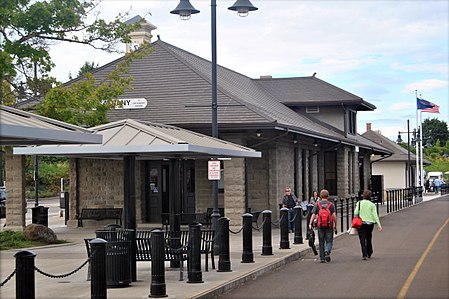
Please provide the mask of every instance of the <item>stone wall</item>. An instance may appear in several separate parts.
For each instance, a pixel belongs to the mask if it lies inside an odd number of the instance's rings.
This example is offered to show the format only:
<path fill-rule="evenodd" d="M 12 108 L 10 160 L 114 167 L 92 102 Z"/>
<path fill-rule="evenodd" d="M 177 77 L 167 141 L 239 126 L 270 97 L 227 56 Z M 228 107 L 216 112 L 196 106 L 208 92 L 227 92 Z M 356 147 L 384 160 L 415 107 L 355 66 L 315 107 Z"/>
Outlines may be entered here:
<path fill-rule="evenodd" d="M 25 156 L 19 155 L 12 155 L 12 147 L 6 147 L 5 164 L 5 179 L 7 183 L 6 212 L 6 228 L 9 230 L 22 231 L 25 226 L 26 212 L 25 185 Z"/>

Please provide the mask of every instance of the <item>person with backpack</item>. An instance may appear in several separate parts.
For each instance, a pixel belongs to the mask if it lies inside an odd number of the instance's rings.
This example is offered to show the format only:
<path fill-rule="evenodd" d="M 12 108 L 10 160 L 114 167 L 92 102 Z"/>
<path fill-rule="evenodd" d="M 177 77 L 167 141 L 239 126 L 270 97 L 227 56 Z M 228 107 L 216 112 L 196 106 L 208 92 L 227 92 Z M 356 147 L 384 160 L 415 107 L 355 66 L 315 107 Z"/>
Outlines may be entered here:
<path fill-rule="evenodd" d="M 362 199 L 356 205 L 354 213 L 355 216 L 359 216 L 362 220 L 362 227 L 358 229 L 358 234 L 360 242 L 363 260 L 370 258 L 373 253 L 372 238 L 372 233 L 374 228 L 374 224 L 377 224 L 379 231 L 382 231 L 382 227 L 380 222 L 375 204 L 370 200 L 372 194 L 370 190 L 366 190 L 363 192 Z"/>
<path fill-rule="evenodd" d="M 297 197 L 291 192 L 291 188 L 286 186 L 285 190 L 285 194 L 282 199 L 282 207 L 287 208 L 289 209 L 288 214 L 288 226 L 289 232 L 293 231 L 294 224 L 292 220 L 294 219 L 294 213 L 295 213 L 293 208 L 295 207 L 298 201 Z"/>
<path fill-rule="evenodd" d="M 328 200 L 329 196 L 328 190 L 324 189 L 320 193 L 321 200 L 317 202 L 312 211 L 312 215 L 309 222 L 309 229 L 312 229 L 315 217 L 317 219 L 316 224 L 318 231 L 320 262 L 322 263 L 331 261 L 330 255 L 332 250 L 333 244 L 333 238 L 334 230 L 336 231 L 337 224 L 336 209 L 334 204 Z"/>

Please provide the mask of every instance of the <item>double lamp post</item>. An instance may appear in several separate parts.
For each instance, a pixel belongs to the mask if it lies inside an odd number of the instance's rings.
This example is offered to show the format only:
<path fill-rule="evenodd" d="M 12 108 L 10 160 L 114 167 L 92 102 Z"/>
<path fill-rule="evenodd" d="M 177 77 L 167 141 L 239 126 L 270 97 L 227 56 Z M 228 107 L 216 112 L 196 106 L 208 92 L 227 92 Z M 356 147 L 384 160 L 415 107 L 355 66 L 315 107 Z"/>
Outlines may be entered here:
<path fill-rule="evenodd" d="M 212 84 L 212 137 L 218 138 L 217 101 L 217 44 L 216 21 L 216 0 L 211 0 L 211 36 L 212 58 L 212 72 L 211 76 Z M 172 11 L 170 13 L 179 15 L 182 20 L 189 20 L 192 14 L 196 14 L 200 12 L 193 7 L 189 0 L 180 0 L 180 2 L 176 8 Z M 254 7 L 249 0 L 237 0 L 228 10 L 237 11 L 239 16 L 244 17 L 248 15 L 250 11 L 254 11 L 259 8 Z M 218 181 L 213 179 L 213 211 L 211 216 L 213 229 L 216 229 L 217 221 L 220 216 L 218 208 Z"/>

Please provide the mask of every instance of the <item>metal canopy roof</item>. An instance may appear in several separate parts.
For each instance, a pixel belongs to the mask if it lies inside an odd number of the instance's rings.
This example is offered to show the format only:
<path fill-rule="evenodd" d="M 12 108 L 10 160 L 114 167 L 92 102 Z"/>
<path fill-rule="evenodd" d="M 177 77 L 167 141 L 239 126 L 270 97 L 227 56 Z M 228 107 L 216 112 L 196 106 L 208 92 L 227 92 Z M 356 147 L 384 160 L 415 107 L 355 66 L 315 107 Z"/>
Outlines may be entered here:
<path fill-rule="evenodd" d="M 6 106 L 0 105 L 0 145 L 32 145 L 55 144 L 61 144 L 102 143 L 102 135 L 92 134 L 91 130 L 86 129 L 73 125 L 20 110 Z"/>
<path fill-rule="evenodd" d="M 136 155 L 136 159 L 189 158 L 232 157 L 246 157 L 261 158 L 261 153 L 249 148 L 205 135 L 180 128 L 161 124 L 137 121 L 129 119 L 125 119 L 111 123 L 91 128 L 92 132 L 103 135 L 103 143 L 98 145 L 51 145 L 23 148 L 14 148 L 14 154 L 35 155 L 55 155 L 76 157 L 109 158 L 118 158 L 127 155 Z"/>

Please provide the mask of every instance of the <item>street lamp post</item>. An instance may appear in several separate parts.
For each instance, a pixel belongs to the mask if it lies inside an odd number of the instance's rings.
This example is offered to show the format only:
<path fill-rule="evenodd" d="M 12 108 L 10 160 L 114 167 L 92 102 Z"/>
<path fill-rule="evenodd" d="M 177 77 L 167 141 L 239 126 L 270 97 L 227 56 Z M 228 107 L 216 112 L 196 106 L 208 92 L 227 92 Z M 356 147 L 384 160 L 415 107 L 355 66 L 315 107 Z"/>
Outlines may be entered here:
<path fill-rule="evenodd" d="M 211 79 L 212 83 L 212 103 L 211 107 L 212 111 L 212 137 L 218 138 L 217 100 L 217 44 L 216 21 L 216 0 L 211 0 L 211 33 L 212 67 Z M 180 0 L 180 2 L 176 8 L 172 11 L 170 13 L 179 15 L 182 20 L 189 20 L 191 15 L 201 12 L 195 9 L 188 0 Z M 247 16 L 249 12 L 257 10 L 259 8 L 254 7 L 249 0 L 237 0 L 233 5 L 227 9 L 235 11 L 242 17 Z M 218 181 L 213 179 L 213 211 L 211 216 L 213 229 L 216 228 L 217 221 L 220 216 L 218 208 Z"/>
<path fill-rule="evenodd" d="M 407 148 L 408 152 L 408 160 L 406 169 L 407 175 L 406 183 L 406 187 L 411 187 L 411 183 L 412 181 L 411 177 L 412 171 L 411 173 L 410 148 L 410 129 L 409 120 L 407 120 L 407 131 L 403 132 L 399 131 L 398 133 L 398 137 L 397 142 L 398 144 L 402 142 L 401 133 L 406 133 L 408 134 L 408 138 L 407 142 L 408 144 Z"/>

